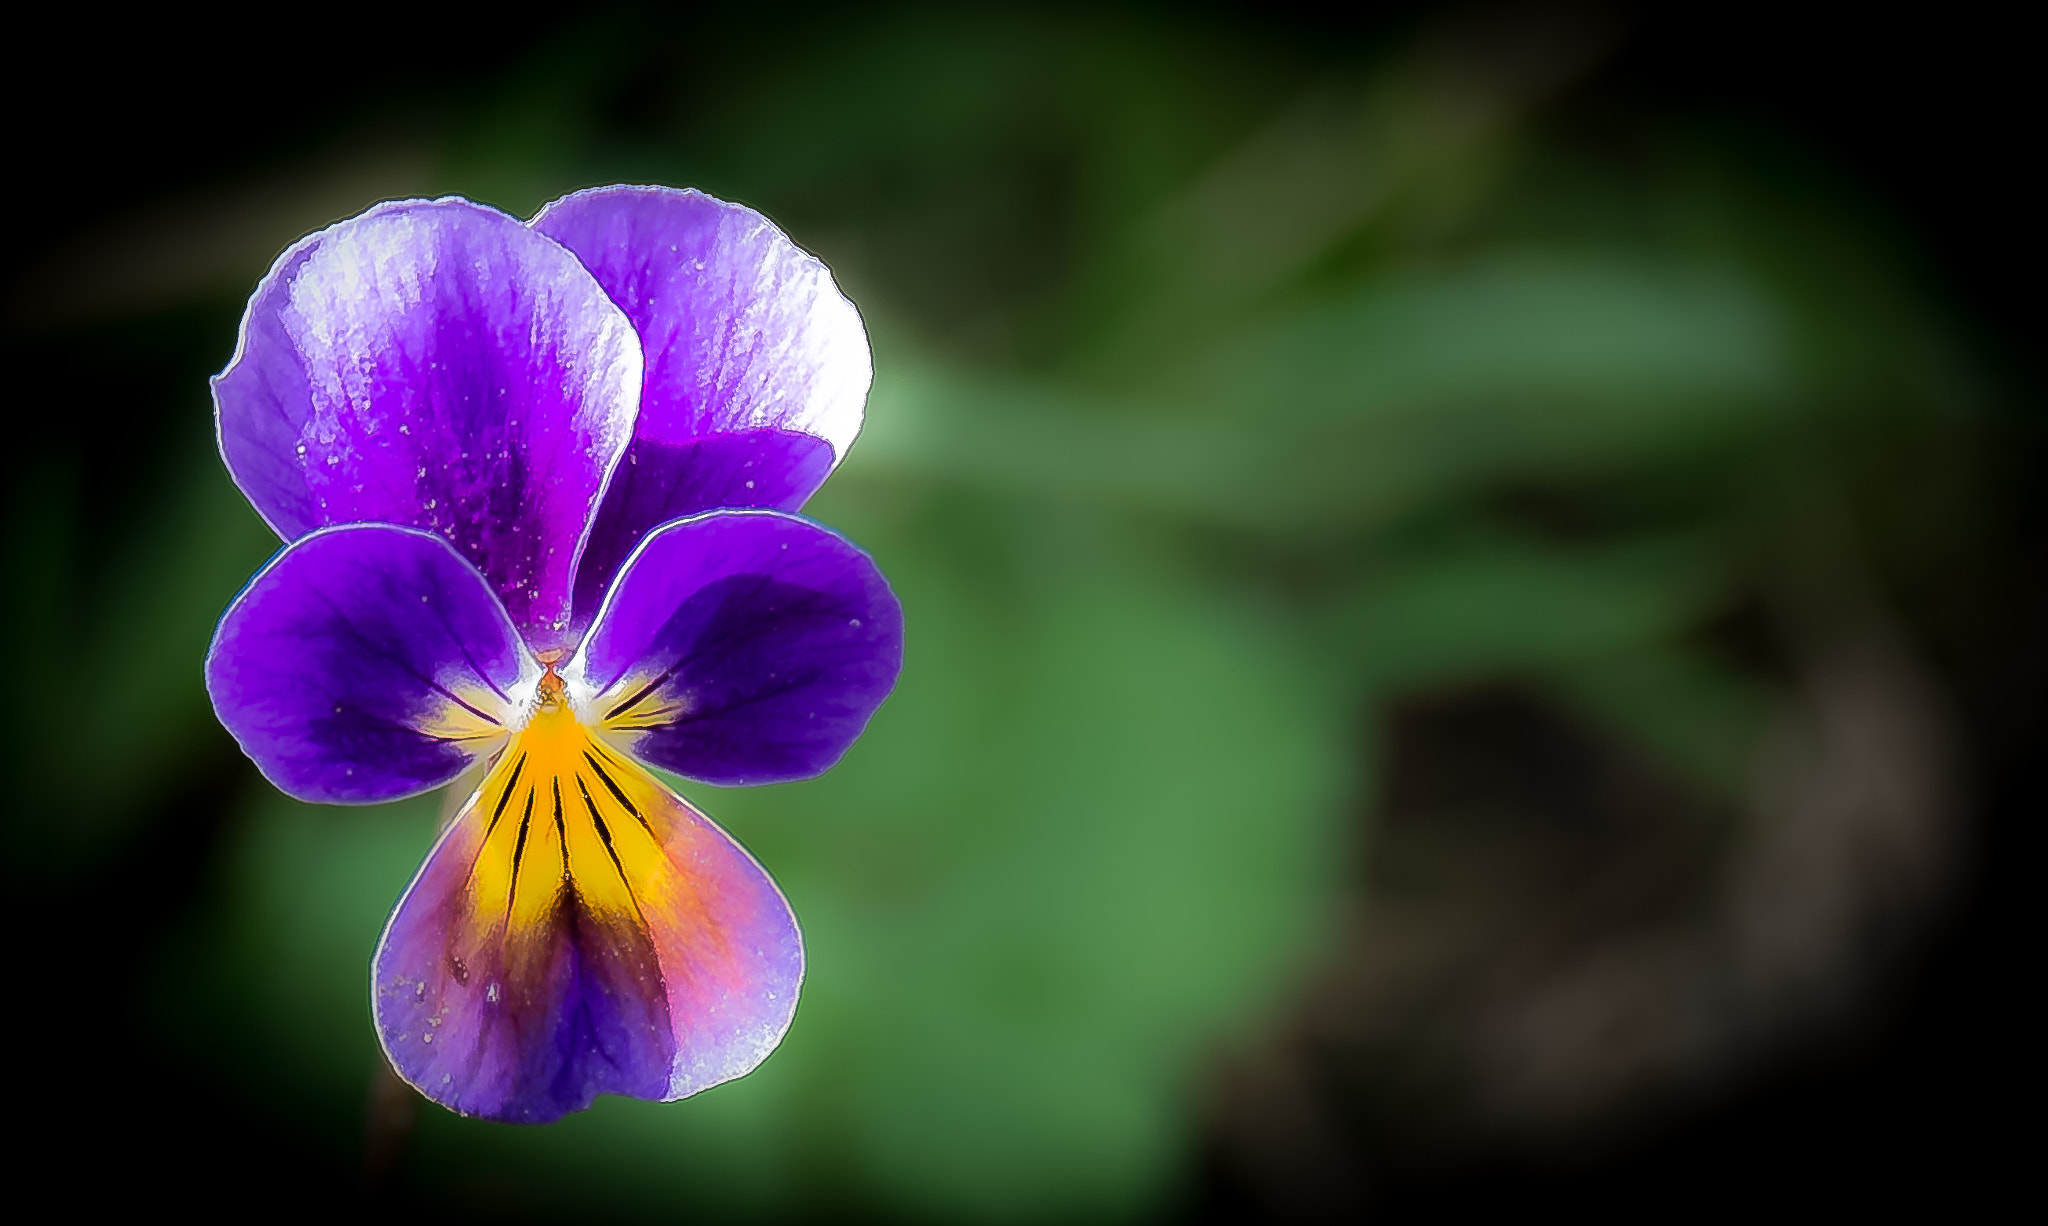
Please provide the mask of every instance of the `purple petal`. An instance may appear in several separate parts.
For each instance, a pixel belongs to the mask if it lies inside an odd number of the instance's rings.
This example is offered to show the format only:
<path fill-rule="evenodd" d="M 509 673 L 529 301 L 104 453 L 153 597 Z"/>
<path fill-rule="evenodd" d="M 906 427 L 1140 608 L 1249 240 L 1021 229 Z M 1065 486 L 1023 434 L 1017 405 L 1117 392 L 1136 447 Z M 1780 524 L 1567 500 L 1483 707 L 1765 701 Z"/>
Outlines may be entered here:
<path fill-rule="evenodd" d="M 577 575 L 572 626 L 578 633 L 587 628 L 621 563 L 651 527 L 719 507 L 764 507 L 795 512 L 825 478 L 832 465 L 832 450 L 824 440 L 792 431 L 760 430 L 704 437 L 679 445 L 636 439 L 612 477 Z"/>
<path fill-rule="evenodd" d="M 823 265 L 798 248 L 761 214 L 693 192 L 654 187 L 609 187 L 573 194 L 546 207 L 531 224 L 577 254 L 638 329 L 647 358 L 642 407 L 635 433 L 642 465 L 663 462 L 666 451 L 725 436 L 724 454 L 749 458 L 755 486 L 726 481 L 727 464 L 663 463 L 662 499 L 611 494 L 599 529 L 617 538 L 592 551 L 592 576 L 578 586 L 602 593 L 612 576 L 596 559 L 617 565 L 645 533 L 663 522 L 719 507 L 798 508 L 848 450 L 860 428 L 872 370 L 864 326 Z M 829 449 L 821 465 L 816 452 L 788 444 L 790 433 L 818 439 Z"/>
<path fill-rule="evenodd" d="M 639 393 L 642 354 L 630 323 L 572 254 L 511 218 L 464 200 L 388 203 L 302 240 L 281 257 L 250 299 L 235 359 L 213 382 L 221 450 L 233 477 L 267 521 L 287 540 L 335 522 L 384 521 L 445 535 L 483 574 L 536 648 L 566 644 L 573 569 L 607 475 L 630 439 Z"/>
<path fill-rule="evenodd" d="M 531 687 L 540 673 L 483 577 L 439 537 L 393 526 L 359 525 L 320 530 L 285 549 L 238 595 L 218 626 L 206 663 L 206 681 L 217 715 L 266 777 L 295 798 L 323 802 L 364 803 L 395 799 L 447 783 L 479 756 L 501 746 L 518 705 L 511 696 Z"/>
<path fill-rule="evenodd" d="M 384 1049 L 401 1076 L 428 1096 L 457 1111 L 509 1122 L 544 1122 L 586 1107 L 599 1092 L 670 1101 L 749 1072 L 775 1048 L 793 1016 L 804 964 L 795 917 L 772 881 L 730 837 L 632 761 L 595 742 L 567 711 L 541 712 L 503 756 L 429 857 L 392 916 L 373 964 L 373 1012 Z"/>
<path fill-rule="evenodd" d="M 771 510 L 718 511 L 667 525 L 653 533 L 625 565 L 585 644 L 564 673 L 593 697 L 584 706 L 608 734 L 624 741 L 643 759 L 693 778 L 720 784 L 764 783 L 809 777 L 828 769 L 855 740 L 895 682 L 901 660 L 902 612 L 871 558 L 845 540 L 809 521 Z"/>

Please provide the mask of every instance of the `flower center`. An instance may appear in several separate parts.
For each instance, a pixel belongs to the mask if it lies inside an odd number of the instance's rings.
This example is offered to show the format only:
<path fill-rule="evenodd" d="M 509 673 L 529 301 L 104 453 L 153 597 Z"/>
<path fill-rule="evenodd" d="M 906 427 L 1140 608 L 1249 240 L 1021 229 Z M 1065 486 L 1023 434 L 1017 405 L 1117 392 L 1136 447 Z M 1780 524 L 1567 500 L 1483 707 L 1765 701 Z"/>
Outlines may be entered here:
<path fill-rule="evenodd" d="M 535 716 L 569 709 L 566 684 L 550 662 L 537 686 L 535 701 Z"/>
<path fill-rule="evenodd" d="M 570 891 L 595 914 L 619 917 L 638 914 L 631 881 L 646 879 L 658 869 L 659 845 L 648 817 L 662 809 L 664 791 L 645 769 L 605 743 L 581 720 L 568 683 L 549 664 L 535 689 L 530 716 L 496 760 L 460 818 L 478 825 L 472 885 L 476 898 L 517 932 L 538 932 Z"/>
<path fill-rule="evenodd" d="M 588 774 L 584 759 L 592 739 L 591 731 L 579 717 L 567 684 L 550 663 L 536 686 L 530 716 L 514 737 L 505 757 L 506 761 L 522 758 L 529 759 L 527 772 L 545 778 L 560 775 L 572 775 L 579 769 Z"/>

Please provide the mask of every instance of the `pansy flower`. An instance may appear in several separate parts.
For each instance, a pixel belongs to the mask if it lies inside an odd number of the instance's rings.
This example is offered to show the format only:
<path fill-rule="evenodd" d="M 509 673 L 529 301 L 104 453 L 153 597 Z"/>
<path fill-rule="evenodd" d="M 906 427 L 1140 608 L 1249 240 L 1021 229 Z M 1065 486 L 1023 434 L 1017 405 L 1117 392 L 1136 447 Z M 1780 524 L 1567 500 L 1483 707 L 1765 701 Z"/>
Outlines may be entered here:
<path fill-rule="evenodd" d="M 892 687 L 900 665 L 902 612 L 871 558 L 796 511 L 842 458 L 859 429 L 872 368 L 861 320 L 822 267 L 755 212 L 692 192 L 608 187 L 559 199 L 528 223 L 460 199 L 388 203 L 308 237 L 282 255 L 248 302 L 234 359 L 213 384 L 220 449 L 233 479 L 287 545 L 234 600 L 219 625 L 205 667 L 217 715 L 270 781 L 302 801 L 385 802 L 460 781 L 471 789 L 392 913 L 372 963 L 372 1015 L 386 1055 L 403 1080 L 455 1111 L 499 1120 L 547 1122 L 609 1093 L 670 1101 L 749 1072 L 775 1047 L 792 1019 L 804 967 L 798 924 L 775 883 L 739 845 L 647 768 L 726 786 L 805 779 L 838 761 Z"/>

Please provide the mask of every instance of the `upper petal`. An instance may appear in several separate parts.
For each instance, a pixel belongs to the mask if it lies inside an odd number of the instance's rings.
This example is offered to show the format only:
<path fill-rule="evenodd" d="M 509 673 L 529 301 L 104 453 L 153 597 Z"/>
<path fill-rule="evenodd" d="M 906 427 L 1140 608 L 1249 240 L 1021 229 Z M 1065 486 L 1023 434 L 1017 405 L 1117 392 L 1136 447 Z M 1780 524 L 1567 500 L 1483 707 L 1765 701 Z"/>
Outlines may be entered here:
<path fill-rule="evenodd" d="M 624 567 L 582 648 L 564 672 L 585 694 L 590 718 L 644 759 L 692 778 L 723 784 L 763 783 L 810 777 L 830 767 L 856 739 L 895 682 L 902 659 L 902 608 L 870 558 L 850 543 L 812 522 L 777 511 L 717 511 L 667 525 L 650 535 Z"/>
<path fill-rule="evenodd" d="M 720 507 L 762 507 L 796 511 L 822 482 L 832 467 L 833 451 L 824 440 L 795 431 L 761 430 L 709 436 L 679 446 L 635 439 L 608 486 L 575 579 L 571 629 L 579 636 L 589 625 L 624 560 L 652 527 Z"/>
<path fill-rule="evenodd" d="M 310 801 L 363 803 L 397 799 L 449 782 L 478 755 L 501 746 L 520 691 L 531 688 L 540 671 L 478 571 L 436 535 L 380 525 L 352 525 L 314 532 L 285 549 L 236 597 L 219 624 L 206 661 L 206 683 L 218 717 L 269 780 L 294 797 Z"/>
<path fill-rule="evenodd" d="M 668 520 L 723 506 L 797 509 L 845 454 L 860 429 L 873 369 L 866 334 L 857 311 L 837 289 L 828 270 L 755 211 L 687 190 L 620 186 L 580 192 L 547 206 L 531 224 L 575 253 L 632 320 L 648 356 L 642 406 L 634 438 L 639 485 L 612 493 L 580 587 L 602 594 L 614 568 L 649 529 Z"/>
<path fill-rule="evenodd" d="M 573 571 L 607 476 L 631 438 L 643 361 L 634 327 L 572 254 L 508 216 L 458 199 L 387 203 L 304 239 L 281 256 L 248 303 L 235 358 L 213 384 L 222 455 L 238 484 L 273 528 L 289 540 L 323 525 L 366 520 L 402 524 L 443 534 L 484 573 L 516 623 L 538 647 L 566 641 Z"/>

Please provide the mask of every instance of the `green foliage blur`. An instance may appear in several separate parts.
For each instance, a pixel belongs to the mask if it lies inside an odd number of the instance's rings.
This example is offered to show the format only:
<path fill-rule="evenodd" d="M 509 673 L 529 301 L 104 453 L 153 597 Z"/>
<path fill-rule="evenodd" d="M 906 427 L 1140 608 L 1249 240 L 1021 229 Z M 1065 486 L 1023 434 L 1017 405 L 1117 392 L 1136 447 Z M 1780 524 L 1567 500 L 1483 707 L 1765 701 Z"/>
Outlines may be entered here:
<path fill-rule="evenodd" d="M 1505 30 L 1417 24 L 1361 60 L 1330 60 L 1193 17 L 958 11 L 838 20 L 677 59 L 690 34 L 611 13 L 573 22 L 479 92 L 421 116 L 377 109 L 299 162 L 165 212 L 174 235 L 50 309 L 218 368 L 230 355 L 238 299 L 285 241 L 387 195 L 459 193 L 524 216 L 567 190 L 615 181 L 688 185 L 759 208 L 830 265 L 869 323 L 878 371 L 864 436 L 807 512 L 870 549 L 904 601 L 909 635 L 902 684 L 842 765 L 818 781 L 749 791 L 680 785 L 776 875 L 805 926 L 810 978 L 787 1042 L 755 1075 L 674 1106 L 616 1100 L 545 1130 L 478 1124 L 426 1107 L 391 1179 L 428 1200 L 481 1211 L 644 1210 L 775 1218 L 836 1206 L 935 1220 L 1141 1217 L 1184 1195 L 1212 1062 L 1280 1012 L 1370 857 L 1389 706 L 1409 696 L 1506 678 L 1547 695 L 1710 795 L 1734 795 L 1786 685 L 1709 633 L 1761 586 L 1825 572 L 1847 537 L 1873 541 L 1905 584 L 1966 530 L 1976 376 L 1877 219 L 1823 172 L 1760 139 L 1587 111 L 1572 94 L 1610 43 L 1597 21 Z M 139 942 L 142 1017 L 171 1059 L 351 1169 L 377 1057 L 366 993 L 370 949 L 432 835 L 437 799 L 359 810 L 297 805 L 225 759 L 198 672 L 218 611 L 275 547 L 212 456 L 204 384 L 182 387 L 146 465 L 150 515 L 95 522 L 92 457 L 56 454 L 9 486 L 7 631 L 19 680 L 123 713 L 89 728 L 16 706 L 9 743 L 67 781 L 35 802 L 65 821 L 21 823 L 38 875 L 79 881 L 138 839 L 162 793 L 196 789 L 231 813 L 196 909 Z"/>

